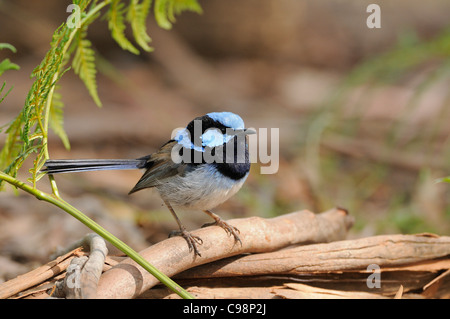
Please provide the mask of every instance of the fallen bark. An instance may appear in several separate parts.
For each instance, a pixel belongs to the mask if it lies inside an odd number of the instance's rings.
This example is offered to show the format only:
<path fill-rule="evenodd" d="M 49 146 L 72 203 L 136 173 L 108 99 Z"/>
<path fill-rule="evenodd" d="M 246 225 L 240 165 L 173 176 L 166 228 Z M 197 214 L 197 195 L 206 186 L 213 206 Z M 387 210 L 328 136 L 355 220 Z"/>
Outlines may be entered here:
<path fill-rule="evenodd" d="M 197 299 L 390 299 L 390 298 L 379 294 L 356 291 L 343 291 L 319 288 L 297 283 L 287 283 L 283 286 L 261 287 L 232 287 L 226 288 L 190 287 L 186 290 Z M 176 293 L 168 293 L 167 289 L 151 289 L 138 298 L 155 299 L 181 299 Z"/>
<path fill-rule="evenodd" d="M 231 221 L 241 232 L 242 246 L 238 244 L 219 227 L 209 227 L 193 232 L 204 240 L 204 244 L 200 246 L 202 257 L 195 257 L 182 238 L 171 238 L 145 250 L 140 254 L 158 268 L 171 276 L 197 298 L 361 298 L 448 298 L 450 293 L 450 237 L 427 234 L 409 235 L 387 235 L 349 240 L 343 240 L 353 221 L 343 210 L 335 209 L 318 215 L 305 211 L 270 219 L 252 218 Z M 95 269 L 96 274 L 86 290 L 73 290 L 74 297 L 94 298 L 95 294 L 95 285 L 102 268 L 104 273 L 100 278 L 96 298 L 180 298 L 162 285 L 148 290 L 159 282 L 127 258 L 110 256 L 105 258 L 103 251 Z M 76 249 L 50 263 L 19 277 L 0 285 L 0 297 L 5 298 L 15 295 L 16 298 L 44 298 L 58 295 L 54 288 L 56 280 L 63 279 L 66 283 L 72 275 L 67 266 L 79 257 L 87 258 L 86 254 Z M 369 287 L 368 280 L 375 273 L 380 274 L 381 287 Z M 88 244 L 93 252 L 90 259 L 99 253 L 92 247 L 89 235 L 71 247 Z M 86 265 L 82 262 L 79 267 L 81 272 Z M 301 247 L 295 244 L 309 244 Z M 368 265 L 378 266 L 369 269 Z"/>
<path fill-rule="evenodd" d="M 35 289 L 26 290 L 51 279 L 55 280 L 56 276 L 66 271 L 62 277 L 62 280 L 55 283 L 52 289 L 48 291 L 48 296 L 59 298 L 81 298 L 86 299 L 95 298 L 98 281 L 104 269 L 105 258 L 108 252 L 104 239 L 97 234 L 93 233 L 85 236 L 80 240 L 74 243 L 69 247 L 60 252 L 62 256 L 55 256 L 56 259 L 40 267 L 21 276 L 19 276 L 0 285 L 0 299 L 8 298 L 19 293 L 24 296 L 35 293 Z M 82 248 L 89 253 L 82 252 Z"/>
<path fill-rule="evenodd" d="M 411 293 L 404 295 L 403 285 L 398 285 L 394 296 L 386 296 L 377 292 L 351 291 L 328 289 L 297 283 L 284 283 L 286 284 L 276 286 L 254 287 L 216 287 L 190 286 L 185 289 L 197 299 L 291 299 L 424 299 L 423 295 Z M 182 299 L 177 294 L 170 292 L 167 288 L 162 287 L 150 289 L 138 297 L 140 299 Z"/>
<path fill-rule="evenodd" d="M 4 283 L 0 285 L 0 299 L 8 298 L 29 288 L 39 284 L 65 271 L 74 257 L 77 256 L 81 249 L 79 248 L 74 250 L 62 256 L 61 256 L 50 262 L 23 275 L 19 276 Z"/>
<path fill-rule="evenodd" d="M 201 287 L 194 286 L 186 288 L 186 290 L 197 299 L 270 299 L 275 297 L 274 292 L 274 288 L 282 288 L 282 286 L 270 287 L 213 287 L 215 288 L 207 287 Z M 138 296 L 138 299 L 181 299 L 181 297 L 175 293 L 171 292 L 167 287 L 155 287 Z"/>
<path fill-rule="evenodd" d="M 351 240 L 338 241 L 326 244 L 314 244 L 288 248 L 274 252 L 232 257 L 196 267 L 185 271 L 175 276 L 175 280 L 189 286 L 193 282 L 198 285 L 202 279 L 209 279 L 209 284 L 213 284 L 215 278 L 217 282 L 230 282 L 235 277 L 234 285 L 238 286 L 248 278 L 257 279 L 261 282 L 266 278 L 276 279 L 281 283 L 293 281 L 306 282 L 324 288 L 343 290 L 353 290 L 373 292 L 373 287 L 369 287 L 367 281 L 370 275 L 376 272 L 380 274 L 380 285 L 375 290 L 377 294 L 384 294 L 391 295 L 397 291 L 399 286 L 403 286 L 405 292 L 414 291 L 420 291 L 426 297 L 436 297 L 446 295 L 450 292 L 450 282 L 447 269 L 450 269 L 450 237 L 425 234 L 416 235 L 384 235 Z"/>
<path fill-rule="evenodd" d="M 297 283 L 289 283 L 284 285 L 286 287 L 274 289 L 273 294 L 277 297 L 287 299 L 384 299 L 389 298 L 382 295 L 374 293 L 370 293 L 357 291 L 344 291 L 328 289 L 319 288 Z"/>
<path fill-rule="evenodd" d="M 281 216 L 270 219 L 255 217 L 227 221 L 240 230 L 241 245 L 219 227 L 215 226 L 208 227 L 192 232 L 193 235 L 198 236 L 203 239 L 203 244 L 198 247 L 202 257 L 196 256 L 190 251 L 184 239 L 180 237 L 173 237 L 152 246 L 140 252 L 141 256 L 145 258 L 153 265 L 168 276 L 172 276 L 180 272 L 193 267 L 235 255 L 247 253 L 258 253 L 272 251 L 292 245 L 304 243 L 330 242 L 345 239 L 348 230 L 353 223 L 353 219 L 343 209 L 335 209 L 319 214 L 315 214 L 308 211 L 302 211 Z M 159 281 L 131 260 L 127 258 L 104 273 L 100 279 L 97 294 L 97 298 L 133 298 L 157 284 Z"/>
<path fill-rule="evenodd" d="M 278 251 L 235 257 L 217 261 L 188 270 L 178 275 L 177 278 L 202 278 L 280 274 L 295 275 L 306 273 L 325 273 L 355 270 L 371 272 L 365 269 L 370 265 L 378 265 L 381 271 L 385 268 L 411 264 L 443 257 L 450 255 L 450 237 L 425 234 L 417 235 L 383 235 L 351 240 L 346 240 L 323 244 L 314 244 L 289 248 Z"/>
<path fill-rule="evenodd" d="M 92 299 L 96 297 L 96 292 L 99 279 L 102 273 L 105 261 L 108 251 L 104 239 L 95 233 L 92 233 L 85 236 L 79 241 L 73 244 L 70 248 L 81 246 L 87 251 L 89 251 L 89 256 L 81 256 L 73 259 L 68 267 L 66 275 L 64 279 L 56 284 L 56 288 L 54 293 L 52 296 L 61 298 L 72 299 Z"/>

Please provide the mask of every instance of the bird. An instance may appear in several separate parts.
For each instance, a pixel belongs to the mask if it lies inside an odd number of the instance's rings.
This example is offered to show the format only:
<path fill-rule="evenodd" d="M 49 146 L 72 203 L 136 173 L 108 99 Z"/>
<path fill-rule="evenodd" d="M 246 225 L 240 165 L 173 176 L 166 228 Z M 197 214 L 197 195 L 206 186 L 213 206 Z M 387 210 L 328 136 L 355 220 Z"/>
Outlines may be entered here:
<path fill-rule="evenodd" d="M 49 174 L 107 170 L 146 169 L 144 173 L 133 188 L 129 191 L 129 195 L 147 188 L 156 189 L 164 203 L 176 221 L 179 229 L 170 233 L 169 237 L 177 235 L 183 237 L 187 242 L 190 251 L 196 256 L 202 257 L 197 246 L 203 243 L 203 239 L 188 232 L 178 217 L 174 208 L 200 210 L 210 216 L 214 221 L 203 226 L 217 225 L 223 228 L 229 236 L 233 236 L 235 241 L 242 245 L 238 229 L 223 220 L 211 210 L 224 202 L 237 193 L 248 177 L 250 170 L 249 149 L 246 136 L 257 132 L 253 129 L 245 128 L 244 122 L 240 116 L 231 112 L 211 112 L 193 119 L 186 127 L 181 129 L 155 152 L 149 155 L 135 159 L 71 159 L 56 160 L 50 159 L 45 162 L 42 172 Z"/>

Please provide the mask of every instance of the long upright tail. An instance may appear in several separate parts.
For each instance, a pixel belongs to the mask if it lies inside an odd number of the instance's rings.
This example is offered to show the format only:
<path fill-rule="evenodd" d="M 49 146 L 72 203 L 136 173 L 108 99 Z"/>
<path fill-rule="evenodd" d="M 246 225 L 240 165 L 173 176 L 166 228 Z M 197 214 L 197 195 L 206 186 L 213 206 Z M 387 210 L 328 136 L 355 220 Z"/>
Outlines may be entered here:
<path fill-rule="evenodd" d="M 45 164 L 45 168 L 40 171 L 47 172 L 48 174 L 65 173 L 88 171 L 113 170 L 140 169 L 146 167 L 148 157 L 144 157 L 139 159 L 89 159 L 67 160 L 47 160 Z"/>

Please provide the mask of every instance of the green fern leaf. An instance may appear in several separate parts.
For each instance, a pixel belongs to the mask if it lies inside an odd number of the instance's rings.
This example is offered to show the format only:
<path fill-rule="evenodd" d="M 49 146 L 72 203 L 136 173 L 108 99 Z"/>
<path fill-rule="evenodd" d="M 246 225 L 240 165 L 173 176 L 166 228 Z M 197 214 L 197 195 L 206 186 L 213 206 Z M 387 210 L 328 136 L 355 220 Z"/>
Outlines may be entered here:
<path fill-rule="evenodd" d="M 155 0 L 154 10 L 155 18 L 157 22 L 160 27 L 168 30 L 171 29 L 172 25 L 176 20 L 175 18 L 175 14 L 178 15 L 184 11 L 190 11 L 202 14 L 202 7 L 198 4 L 197 0 Z"/>
<path fill-rule="evenodd" d="M 201 14 L 203 13 L 203 11 L 197 0 L 172 0 L 171 2 L 173 11 L 172 16 L 174 16 L 174 14 L 179 15 L 184 11 L 189 11 Z"/>
<path fill-rule="evenodd" d="M 72 64 L 75 73 L 79 75 L 80 78 L 84 83 L 94 101 L 98 106 L 102 105 L 97 91 L 96 74 L 97 72 L 95 64 L 95 52 L 91 47 L 91 43 L 88 39 L 83 39 L 83 31 L 79 39 L 76 43 L 77 46 L 74 58 Z"/>
<path fill-rule="evenodd" d="M 160 27 L 167 30 L 171 29 L 172 25 L 168 18 L 168 5 L 169 1 L 167 0 L 155 0 L 154 11 L 156 21 Z"/>
<path fill-rule="evenodd" d="M 5 71 L 10 70 L 19 70 L 20 68 L 17 64 L 13 63 L 7 58 L 0 62 L 0 77 Z"/>
<path fill-rule="evenodd" d="M 70 149 L 70 145 L 69 140 L 65 131 L 64 128 L 63 110 L 64 104 L 62 101 L 62 97 L 60 93 L 55 90 L 59 90 L 59 86 L 56 86 L 49 112 L 49 126 L 61 140 L 65 148 L 68 150 Z"/>
<path fill-rule="evenodd" d="M 18 52 L 17 51 L 16 48 L 12 45 L 8 43 L 0 43 L 0 50 L 4 49 L 8 49 L 14 53 Z"/>
<path fill-rule="evenodd" d="M 10 92 L 11 92 L 12 88 L 12 86 L 2 97 L 2 93 L 6 85 L 6 83 L 5 81 L 0 89 L 0 103 L 4 102 L 3 101 Z"/>
<path fill-rule="evenodd" d="M 5 133 L 8 134 L 5 141 L 4 145 L 0 153 L 0 170 L 4 171 L 8 174 L 10 169 L 7 170 L 8 164 L 13 162 L 22 148 L 20 141 L 21 120 L 19 116 L 11 122 Z"/>
<path fill-rule="evenodd" d="M 125 31 L 126 27 L 124 21 L 124 16 L 125 12 L 124 8 L 124 4 L 119 1 L 121 0 L 113 0 L 110 7 L 108 14 L 108 26 L 111 32 L 111 34 L 114 39 L 119 45 L 123 49 L 127 50 L 137 55 L 139 54 L 139 50 L 127 39 L 125 35 Z"/>
<path fill-rule="evenodd" d="M 146 28 L 146 19 L 149 13 L 152 1 L 153 0 L 145 0 L 140 3 L 139 4 L 139 0 L 132 0 L 128 8 L 127 16 L 127 20 L 130 24 L 132 28 L 133 34 L 136 41 L 145 51 L 150 52 L 154 50 L 147 44 L 151 42 L 151 39 L 147 33 Z"/>
<path fill-rule="evenodd" d="M 46 134 L 44 125 L 45 117 L 45 107 L 47 99 L 57 80 L 63 56 L 62 52 L 65 44 L 69 39 L 70 30 L 63 25 L 54 32 L 51 44 L 51 48 L 47 53 L 40 65 L 35 68 L 31 75 L 35 80 L 27 96 L 24 107 L 19 115 L 11 123 L 6 132 L 7 134 L 6 142 L 1 152 L 0 159 L 0 165 L 2 168 L 7 166 L 4 171 L 12 176 L 16 176 L 18 170 L 21 166 L 29 154 L 36 152 L 42 154 L 44 147 L 44 134 Z M 37 171 L 37 167 L 33 168 Z"/>

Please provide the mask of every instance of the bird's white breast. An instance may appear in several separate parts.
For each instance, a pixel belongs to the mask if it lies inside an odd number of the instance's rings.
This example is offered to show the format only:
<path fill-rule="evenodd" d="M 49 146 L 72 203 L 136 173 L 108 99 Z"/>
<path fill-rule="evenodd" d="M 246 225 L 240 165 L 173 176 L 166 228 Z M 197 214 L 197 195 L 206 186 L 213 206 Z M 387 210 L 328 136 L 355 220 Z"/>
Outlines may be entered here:
<path fill-rule="evenodd" d="M 241 188 L 249 173 L 239 180 L 234 180 L 223 175 L 219 172 L 211 165 L 200 165 L 194 170 L 185 174 L 185 176 L 181 176 L 177 175 L 166 180 L 161 184 L 156 186 L 162 198 L 167 201 L 173 206 L 181 206 L 194 209 L 207 210 L 214 208 L 228 199 L 236 193 Z"/>

